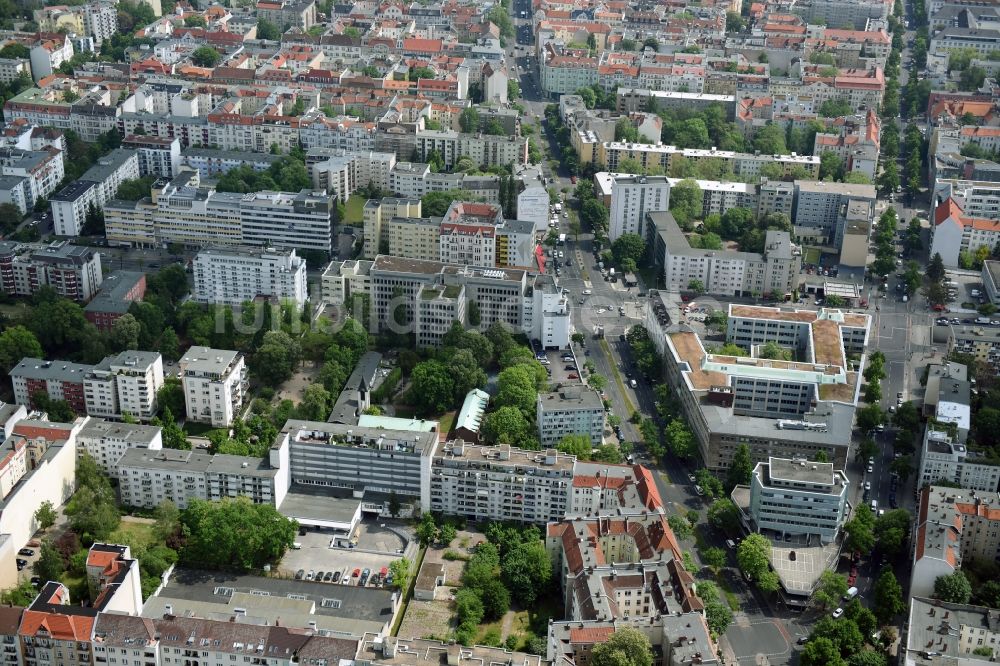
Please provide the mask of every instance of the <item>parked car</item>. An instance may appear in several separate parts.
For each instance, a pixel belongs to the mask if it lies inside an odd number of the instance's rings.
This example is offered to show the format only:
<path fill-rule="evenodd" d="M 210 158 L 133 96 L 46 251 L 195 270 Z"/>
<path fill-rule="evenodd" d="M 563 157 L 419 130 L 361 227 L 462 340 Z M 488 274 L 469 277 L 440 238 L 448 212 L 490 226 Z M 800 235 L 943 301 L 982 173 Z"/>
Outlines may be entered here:
<path fill-rule="evenodd" d="M 299 569 L 296 573 L 295 575 L 295 579 L 298 580 L 302 580 L 305 576 L 305 572 L 303 569 Z"/>
<path fill-rule="evenodd" d="M 568 379 L 579 379 L 579 375 L 576 373 L 569 373 L 567 376 Z"/>
<path fill-rule="evenodd" d="M 335 583 L 339 582 L 341 576 L 341 572 L 340 571 L 336 571 L 333 575 L 331 582 Z"/>
<path fill-rule="evenodd" d="M 28 548 L 23 548 L 18 551 L 19 556 L 20 555 L 29 557 L 35 555 L 34 551 Z"/>

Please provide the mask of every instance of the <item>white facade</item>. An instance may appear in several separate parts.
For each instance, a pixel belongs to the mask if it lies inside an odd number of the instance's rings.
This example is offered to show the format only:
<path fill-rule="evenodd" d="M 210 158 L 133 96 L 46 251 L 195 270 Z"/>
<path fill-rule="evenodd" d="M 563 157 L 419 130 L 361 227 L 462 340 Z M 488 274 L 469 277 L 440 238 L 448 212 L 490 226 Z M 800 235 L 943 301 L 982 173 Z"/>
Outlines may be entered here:
<path fill-rule="evenodd" d="M 976 453 L 968 450 L 965 445 L 952 439 L 948 432 L 934 429 L 929 422 L 925 430 L 916 487 L 922 487 L 928 484 L 933 485 L 941 481 L 956 483 L 962 488 L 976 491 L 995 492 L 1000 488 L 1000 466 L 976 462 Z"/>
<path fill-rule="evenodd" d="M 527 187 L 517 195 L 517 219 L 533 222 L 535 231 L 543 231 L 547 228 L 550 199 L 547 191 L 544 187 L 536 186 Z"/>
<path fill-rule="evenodd" d="M 126 351 L 112 357 L 108 357 L 94 367 L 84 378 L 84 392 L 88 415 L 112 418 L 121 418 L 126 414 L 140 420 L 147 420 L 153 417 L 157 411 L 156 394 L 164 384 L 162 357 L 158 352 Z"/>
<path fill-rule="evenodd" d="M 569 298 L 550 279 L 540 275 L 536 280 L 531 295 L 525 298 L 524 312 L 525 318 L 525 331 L 532 339 L 537 340 L 545 349 L 569 349 L 571 330 Z"/>
<path fill-rule="evenodd" d="M 117 463 L 125 452 L 132 449 L 143 449 L 154 451 L 162 449 L 162 428 L 155 426 L 112 422 L 96 418 L 90 418 L 78 434 L 78 454 L 86 453 L 109 475 L 117 478 Z"/>
<path fill-rule="evenodd" d="M 539 440 L 543 448 L 556 446 L 564 436 L 580 434 L 589 436 L 594 447 L 602 445 L 605 420 L 605 414 L 603 402 L 597 392 L 585 385 L 564 386 L 558 391 L 538 395 L 536 407 Z"/>
<path fill-rule="evenodd" d="M 242 354 L 234 351 L 214 349 L 193 345 L 179 362 L 184 390 L 187 418 L 193 421 L 210 423 L 214 427 L 226 427 L 231 425 L 242 406 L 247 384 L 247 372 Z"/>
<path fill-rule="evenodd" d="M 66 187 L 50 199 L 54 231 L 57 236 L 79 236 L 82 232 L 85 224 L 87 212 L 91 206 L 95 205 L 97 190 L 95 183 L 77 180 Z"/>
<path fill-rule="evenodd" d="M 305 260 L 296 255 L 295 250 L 283 250 L 247 248 L 237 249 L 232 250 L 218 249 L 209 249 L 199 252 L 193 263 L 194 279 L 194 300 L 204 303 L 230 305 L 238 305 L 261 296 L 294 303 L 300 310 L 308 298 Z"/>
<path fill-rule="evenodd" d="M 609 238 L 613 241 L 625 233 L 643 235 L 642 229 L 644 225 L 645 217 L 648 212 L 669 210 L 670 184 L 667 178 L 662 176 L 645 176 L 619 175 L 614 180 L 612 188 L 609 227 Z"/>
<path fill-rule="evenodd" d="M 767 463 L 758 463 L 751 476 L 750 497 L 750 514 L 758 531 L 771 530 L 778 533 L 797 535 L 818 535 L 822 542 L 829 543 L 835 540 L 847 514 L 847 499 L 849 482 L 844 472 L 835 470 L 832 463 L 822 463 L 803 460 L 790 460 L 771 457 Z"/>

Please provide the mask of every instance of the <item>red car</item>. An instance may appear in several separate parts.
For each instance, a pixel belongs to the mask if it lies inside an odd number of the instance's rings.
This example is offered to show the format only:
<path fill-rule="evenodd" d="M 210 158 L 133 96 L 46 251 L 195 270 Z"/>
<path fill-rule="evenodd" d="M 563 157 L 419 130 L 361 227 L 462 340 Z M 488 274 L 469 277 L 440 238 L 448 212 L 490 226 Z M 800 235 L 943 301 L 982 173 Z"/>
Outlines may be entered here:
<path fill-rule="evenodd" d="M 570 179 L 572 184 L 576 184 L 577 183 L 577 179 L 576 176 L 571 176 Z"/>
<path fill-rule="evenodd" d="M 577 373 L 571 373 L 567 375 L 568 380 L 569 379 L 579 379 L 579 377 Z"/>

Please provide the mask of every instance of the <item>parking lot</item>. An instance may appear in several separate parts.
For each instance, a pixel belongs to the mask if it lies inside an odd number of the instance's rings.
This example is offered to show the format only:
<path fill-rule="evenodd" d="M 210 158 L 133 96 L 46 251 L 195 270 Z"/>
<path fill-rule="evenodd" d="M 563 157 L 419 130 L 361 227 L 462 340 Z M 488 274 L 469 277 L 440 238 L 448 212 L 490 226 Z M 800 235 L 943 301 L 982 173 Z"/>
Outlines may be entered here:
<path fill-rule="evenodd" d="M 545 358 L 548 364 L 544 364 L 550 374 L 550 379 L 552 383 L 557 383 L 578 382 L 580 376 L 578 367 L 571 361 L 562 360 L 564 357 L 569 358 L 572 354 L 568 351 L 550 350 L 545 353 Z M 580 358 L 580 364 L 584 362 L 584 358 Z"/>
<path fill-rule="evenodd" d="M 302 547 L 288 551 L 278 568 L 284 575 L 293 576 L 300 570 L 305 574 L 309 572 L 340 572 L 342 581 L 345 573 L 350 584 L 356 585 L 360 578 L 350 576 L 355 569 L 369 569 L 373 575 L 383 567 L 388 568 L 393 561 L 412 553 L 416 546 L 414 541 L 405 539 L 408 528 L 374 521 L 360 523 L 358 530 L 356 548 L 330 547 L 334 537 L 334 532 L 317 530 L 306 530 L 304 534 L 300 533 L 295 539 Z"/>

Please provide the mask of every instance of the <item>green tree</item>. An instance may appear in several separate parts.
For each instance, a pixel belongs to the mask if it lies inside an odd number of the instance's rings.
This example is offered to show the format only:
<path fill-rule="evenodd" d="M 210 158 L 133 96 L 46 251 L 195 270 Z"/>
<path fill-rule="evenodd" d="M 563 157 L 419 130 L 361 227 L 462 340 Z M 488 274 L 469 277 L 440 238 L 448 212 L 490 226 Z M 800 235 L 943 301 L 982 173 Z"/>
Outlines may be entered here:
<path fill-rule="evenodd" d="M 902 590 L 891 568 L 885 566 L 875 582 L 873 588 L 874 612 L 881 625 L 890 624 L 897 615 L 905 610 L 906 606 L 902 594 Z"/>
<path fill-rule="evenodd" d="M 63 559 L 59 552 L 50 541 L 47 539 L 42 542 L 39 552 L 39 557 L 31 568 L 34 575 L 39 577 L 43 583 L 51 581 L 59 581 L 65 570 Z"/>
<path fill-rule="evenodd" d="M 454 525 L 450 523 L 444 523 L 438 528 L 437 540 L 442 547 L 446 547 L 450 545 L 453 540 L 457 537 L 457 531 Z"/>
<path fill-rule="evenodd" d="M 697 444 L 692 433 L 685 422 L 680 419 L 672 419 L 668 424 L 664 432 L 665 440 L 670 451 L 679 458 L 684 459 L 691 459 L 697 454 Z"/>
<path fill-rule="evenodd" d="M 885 415 L 881 408 L 878 404 L 869 404 L 857 411 L 857 424 L 859 429 L 863 432 L 868 432 L 874 429 L 879 425 L 883 423 L 885 419 Z"/>
<path fill-rule="evenodd" d="M 615 258 L 616 262 L 620 263 L 627 259 L 637 262 L 642 258 L 645 252 L 645 242 L 642 237 L 637 234 L 625 233 L 618 237 L 612 245 L 612 252 Z"/>
<path fill-rule="evenodd" d="M 475 133 L 478 131 L 481 121 L 479 112 L 477 108 L 473 106 L 469 106 L 460 113 L 459 122 L 462 132 L 469 133 Z"/>
<path fill-rule="evenodd" d="M 494 444 L 506 444 L 514 446 L 522 446 L 531 438 L 530 425 L 521 410 L 513 406 L 503 406 L 487 415 L 482 426 L 482 433 L 485 440 Z"/>
<path fill-rule="evenodd" d="M 715 527 L 727 533 L 733 534 L 739 527 L 739 509 L 731 499 L 723 497 L 714 500 L 710 506 L 707 514 L 709 523 Z"/>
<path fill-rule="evenodd" d="M 258 19 L 257 24 L 257 39 L 272 41 L 279 41 L 281 37 L 281 30 L 273 23 L 264 19 Z"/>
<path fill-rule="evenodd" d="M 134 350 L 138 349 L 139 343 L 139 337 L 141 328 L 139 323 L 133 315 L 126 313 L 117 319 L 112 326 L 111 335 L 111 341 L 114 347 L 120 351 Z"/>
<path fill-rule="evenodd" d="M 971 598 L 972 594 L 972 586 L 965 574 L 960 569 L 951 574 L 939 576 L 935 581 L 934 586 L 934 597 L 943 601 L 960 604 L 967 604 Z"/>
<path fill-rule="evenodd" d="M 770 123 L 759 130 L 758 130 L 753 139 L 753 148 L 763 154 L 779 154 L 783 155 L 788 153 L 785 143 L 785 137 L 784 132 L 780 126 L 776 124 Z"/>
<path fill-rule="evenodd" d="M 0 335 L 0 369 L 6 374 L 24 358 L 42 358 L 44 353 L 41 345 L 35 335 L 23 326 L 17 325 L 6 329 Z"/>
<path fill-rule="evenodd" d="M 854 113 L 854 109 L 848 101 L 841 99 L 825 100 L 820 106 L 818 112 L 819 116 L 826 118 L 835 118 L 848 116 Z"/>
<path fill-rule="evenodd" d="M 540 592 L 544 591 L 551 578 L 551 561 L 541 541 L 536 541 L 520 543 L 504 555 L 501 564 L 501 578 L 514 599 L 525 607 L 531 607 L 535 602 Z"/>
<path fill-rule="evenodd" d="M 579 460 L 589 460 L 591 455 L 592 443 L 588 435 L 580 434 L 571 434 L 563 437 L 557 445 L 556 449 L 561 452 L 576 456 Z"/>
<path fill-rule="evenodd" d="M 180 561 L 189 566 L 204 568 L 243 571 L 262 568 L 266 564 L 277 561 L 294 542 L 298 528 L 296 521 L 285 518 L 271 504 L 255 504 L 246 496 L 214 502 L 191 500 L 181 516 L 182 524 L 189 536 L 180 554 Z"/>
<path fill-rule="evenodd" d="M 835 646 L 831 640 L 827 638 L 818 638 L 810 640 L 806 643 L 800 655 L 799 663 L 803 666 L 846 666 L 846 663 L 840 655 L 839 649 Z"/>
<path fill-rule="evenodd" d="M 928 278 L 934 282 L 940 282 L 945 277 L 945 268 L 940 253 L 935 253 L 931 259 L 926 272 Z"/>
<path fill-rule="evenodd" d="M 843 180 L 844 161 L 836 152 L 825 150 L 820 154 L 820 167 L 819 176 L 821 180 L 831 179 L 836 180 Z"/>
<path fill-rule="evenodd" d="M 670 197 L 670 210 L 679 225 L 683 228 L 689 227 L 694 220 L 701 218 L 703 207 L 703 195 L 696 181 L 689 178 L 681 181 L 671 188 Z"/>
<path fill-rule="evenodd" d="M 813 594 L 811 601 L 822 610 L 838 606 L 841 599 L 847 592 L 848 586 L 846 577 L 831 570 L 824 570 L 820 577 L 819 583 Z"/>
<path fill-rule="evenodd" d="M 181 528 L 181 513 L 177 506 L 170 500 L 164 500 L 158 505 L 154 511 L 154 517 L 153 532 L 158 540 L 165 543 L 180 532 Z"/>
<path fill-rule="evenodd" d="M 392 585 L 397 589 L 402 590 L 406 590 L 408 586 L 412 572 L 412 564 L 407 558 L 403 557 L 395 560 L 390 564 L 389 569 L 392 580 Z"/>
<path fill-rule="evenodd" d="M 57 513 L 51 501 L 45 501 L 40 504 L 38 509 L 34 512 L 34 518 L 38 525 L 38 529 L 45 530 L 54 525 L 57 517 Z"/>
<path fill-rule="evenodd" d="M 192 62 L 196 65 L 202 67 L 215 67 L 221 60 L 221 54 L 214 48 L 207 46 L 203 46 L 196 49 L 191 56 Z"/>
<path fill-rule="evenodd" d="M 716 570 L 719 570 L 725 567 L 728 558 L 725 550 L 718 547 L 710 547 L 700 552 L 699 557 L 704 564 Z"/>
<path fill-rule="evenodd" d="M 737 559 L 740 570 L 753 581 L 760 581 L 763 576 L 769 572 L 769 564 L 771 552 L 771 544 L 764 536 L 755 533 L 750 535 L 741 542 L 737 550 Z"/>
<path fill-rule="evenodd" d="M 745 444 L 741 444 L 734 455 L 729 467 L 727 475 L 727 485 L 732 489 L 738 485 L 749 485 L 753 467 L 749 447 Z"/>
<path fill-rule="evenodd" d="M 844 528 L 848 535 L 845 546 L 848 550 L 865 553 L 871 552 L 875 544 L 874 528 L 875 520 L 867 504 L 861 504 L 855 509 L 854 516 L 845 524 Z"/>
<path fill-rule="evenodd" d="M 433 543 L 437 536 L 437 527 L 433 515 L 429 512 L 425 512 L 422 517 L 416 532 L 418 539 L 423 546 L 427 546 Z"/>
<path fill-rule="evenodd" d="M 653 654 L 649 639 L 640 631 L 631 627 L 617 628 L 608 640 L 593 647 L 590 662 L 592 666 L 652 666 Z"/>
<path fill-rule="evenodd" d="M 301 354 L 301 348 L 298 341 L 282 330 L 272 330 L 265 333 L 260 346 L 253 355 L 251 366 L 262 381 L 270 385 L 277 385 L 291 377 L 300 360 Z"/>
<path fill-rule="evenodd" d="M 700 468 L 695 472 L 696 482 L 698 486 L 702 489 L 708 499 L 720 498 L 724 496 L 724 489 L 720 480 L 716 477 L 707 468 Z"/>

